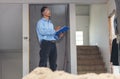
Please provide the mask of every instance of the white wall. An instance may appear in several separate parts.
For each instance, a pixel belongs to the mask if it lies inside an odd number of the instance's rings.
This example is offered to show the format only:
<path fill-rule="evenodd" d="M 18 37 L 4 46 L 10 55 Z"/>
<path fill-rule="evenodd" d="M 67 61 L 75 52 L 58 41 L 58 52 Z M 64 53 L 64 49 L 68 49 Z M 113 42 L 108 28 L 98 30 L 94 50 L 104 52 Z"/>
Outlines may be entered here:
<path fill-rule="evenodd" d="M 0 4 L 0 49 L 22 49 L 22 5 L 20 4 Z"/>
<path fill-rule="evenodd" d="M 114 9 L 116 9 L 115 2 L 114 0 L 110 0 L 107 2 L 108 12 L 108 16 L 111 14 Z"/>
<path fill-rule="evenodd" d="M 1 51 L 0 49 L 0 79 L 21 79 L 22 77 L 22 55 L 21 50 L 7 50 Z"/>
<path fill-rule="evenodd" d="M 89 5 L 79 5 L 81 4 L 78 5 L 77 3 L 76 8 L 76 15 L 87 15 L 88 17 L 89 13 Z"/>
<path fill-rule="evenodd" d="M 110 61 L 110 54 L 109 43 L 109 39 L 108 24 L 107 9 L 107 5 L 105 4 L 99 4 L 95 5 L 91 5 L 90 16 L 90 45 L 95 45 L 97 44 L 100 49 L 101 53 L 102 53 L 103 59 L 106 65 L 108 71 L 110 71 L 109 63 Z"/>
<path fill-rule="evenodd" d="M 0 63 L 0 79 L 2 79 L 2 71 L 1 73 L 2 69 L 2 65 L 1 64 L 3 63 Z M 2 62 L 2 58 L 0 56 L 0 62 Z"/>
<path fill-rule="evenodd" d="M 22 5 L 20 4 L 0 4 L 0 79 L 21 79 L 22 75 Z"/>

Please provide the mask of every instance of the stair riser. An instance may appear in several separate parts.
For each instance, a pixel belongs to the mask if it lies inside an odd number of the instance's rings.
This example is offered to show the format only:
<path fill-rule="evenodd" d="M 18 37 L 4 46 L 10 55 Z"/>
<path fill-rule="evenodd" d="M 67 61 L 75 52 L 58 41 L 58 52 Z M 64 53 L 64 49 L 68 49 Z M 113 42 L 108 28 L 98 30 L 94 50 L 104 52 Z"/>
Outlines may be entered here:
<path fill-rule="evenodd" d="M 77 51 L 77 54 L 80 55 L 100 55 L 99 51 L 88 51 L 84 50 L 86 51 L 82 50 Z"/>
<path fill-rule="evenodd" d="M 101 71 L 99 70 L 105 71 L 105 68 L 101 66 L 102 67 L 78 67 L 78 69 L 76 70 L 81 71 Z"/>
<path fill-rule="evenodd" d="M 105 63 L 103 61 L 99 59 L 100 60 L 79 60 L 76 62 L 80 64 L 81 62 L 81 64 L 88 63 L 88 64 L 93 63 Z"/>
<path fill-rule="evenodd" d="M 89 64 L 86 62 L 81 62 L 83 63 L 79 62 L 78 63 L 77 65 L 79 66 L 80 65 L 84 66 L 89 65 L 87 66 L 91 65 L 89 66 L 94 65 L 106 65 L 102 62 L 98 62 L 90 63 Z"/>
<path fill-rule="evenodd" d="M 98 50 L 99 48 L 96 46 L 77 46 L 77 49 L 87 49 L 91 50 L 96 49 Z"/>
<path fill-rule="evenodd" d="M 81 60 L 85 60 L 83 59 L 89 60 L 98 59 L 102 59 L 102 57 L 98 55 L 80 55 L 76 57 L 78 58 L 76 59 Z"/>
<path fill-rule="evenodd" d="M 84 71 L 82 72 L 78 72 L 78 74 L 82 74 L 93 73 L 99 74 L 102 73 L 106 73 L 106 71 Z"/>

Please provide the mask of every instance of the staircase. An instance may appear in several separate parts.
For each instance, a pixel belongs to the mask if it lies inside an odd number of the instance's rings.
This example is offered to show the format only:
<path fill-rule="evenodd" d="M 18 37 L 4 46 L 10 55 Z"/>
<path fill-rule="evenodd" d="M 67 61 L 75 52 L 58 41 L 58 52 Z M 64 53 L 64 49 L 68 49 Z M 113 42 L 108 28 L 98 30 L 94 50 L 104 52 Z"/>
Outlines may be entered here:
<path fill-rule="evenodd" d="M 100 52 L 99 53 L 99 48 L 96 46 L 77 46 L 77 68 L 78 74 L 93 73 L 97 73 L 97 74 L 101 73 L 105 73 L 106 71 L 105 65 L 102 59 Z"/>

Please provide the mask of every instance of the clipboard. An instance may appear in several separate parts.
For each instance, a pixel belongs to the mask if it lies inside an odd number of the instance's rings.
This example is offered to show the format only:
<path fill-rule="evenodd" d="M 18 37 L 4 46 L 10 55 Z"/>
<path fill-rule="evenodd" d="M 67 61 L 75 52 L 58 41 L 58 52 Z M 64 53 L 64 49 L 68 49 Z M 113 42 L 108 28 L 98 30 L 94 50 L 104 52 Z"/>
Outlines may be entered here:
<path fill-rule="evenodd" d="M 69 28 L 68 26 L 64 26 L 59 29 L 61 30 L 56 31 L 55 35 L 55 39 L 59 39 L 59 35 L 62 33 L 66 32 L 70 29 Z"/>

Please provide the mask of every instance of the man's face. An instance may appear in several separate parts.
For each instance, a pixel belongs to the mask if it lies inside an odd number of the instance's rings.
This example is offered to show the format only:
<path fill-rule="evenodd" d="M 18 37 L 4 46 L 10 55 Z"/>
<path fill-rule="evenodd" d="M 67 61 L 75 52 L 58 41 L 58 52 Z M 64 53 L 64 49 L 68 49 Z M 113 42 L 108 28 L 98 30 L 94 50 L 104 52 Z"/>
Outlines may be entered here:
<path fill-rule="evenodd" d="M 43 11 L 43 16 L 51 17 L 49 16 L 51 16 L 51 12 L 50 12 L 49 8 L 46 8 L 44 12 Z"/>

